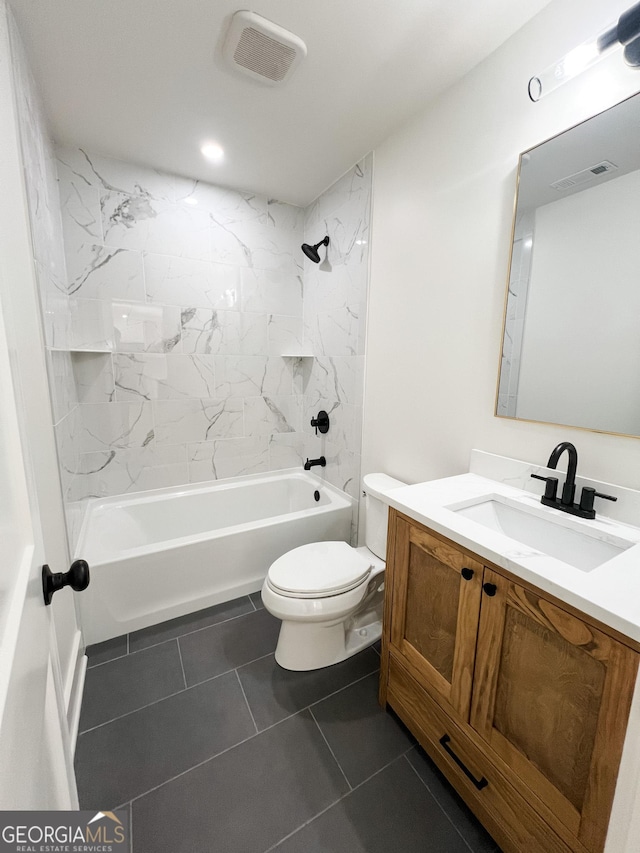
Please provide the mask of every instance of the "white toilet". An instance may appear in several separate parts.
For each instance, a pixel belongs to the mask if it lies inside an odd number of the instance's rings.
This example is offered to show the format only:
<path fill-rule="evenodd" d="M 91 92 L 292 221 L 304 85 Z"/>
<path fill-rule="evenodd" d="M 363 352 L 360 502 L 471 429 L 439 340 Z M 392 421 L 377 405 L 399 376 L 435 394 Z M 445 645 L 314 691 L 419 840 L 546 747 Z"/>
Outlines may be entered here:
<path fill-rule="evenodd" d="M 387 530 L 388 506 L 376 497 L 406 484 L 383 474 L 368 474 L 363 479 L 365 502 L 365 547 L 354 548 L 342 541 L 325 541 L 303 545 L 286 553 L 271 565 L 262 589 L 262 598 L 265 608 L 282 622 L 275 657 L 280 666 L 288 670 L 305 671 L 321 668 L 340 662 L 372 644 L 381 636 Z"/>

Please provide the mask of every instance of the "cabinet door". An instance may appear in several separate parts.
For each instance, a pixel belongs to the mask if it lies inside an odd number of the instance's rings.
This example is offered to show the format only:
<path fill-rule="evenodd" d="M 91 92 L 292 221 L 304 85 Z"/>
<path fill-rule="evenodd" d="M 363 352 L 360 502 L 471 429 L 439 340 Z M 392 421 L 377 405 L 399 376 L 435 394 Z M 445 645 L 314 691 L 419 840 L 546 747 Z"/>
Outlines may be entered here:
<path fill-rule="evenodd" d="M 487 569 L 484 574 L 485 590 L 482 603 L 471 716 L 471 724 L 506 764 L 513 782 L 520 787 L 525 786 L 537 796 L 541 810 L 547 810 L 560 821 L 591 851 L 603 849 L 637 667 L 638 654 L 537 594 L 518 585 Z"/>
<path fill-rule="evenodd" d="M 391 627 L 391 649 L 401 656 L 423 686 L 438 700 L 445 700 L 464 720 L 468 720 L 473 672 L 483 569 L 482 565 L 447 543 L 427 533 L 420 527 L 400 518 L 397 522 L 396 543 L 393 559 L 393 597 Z"/>

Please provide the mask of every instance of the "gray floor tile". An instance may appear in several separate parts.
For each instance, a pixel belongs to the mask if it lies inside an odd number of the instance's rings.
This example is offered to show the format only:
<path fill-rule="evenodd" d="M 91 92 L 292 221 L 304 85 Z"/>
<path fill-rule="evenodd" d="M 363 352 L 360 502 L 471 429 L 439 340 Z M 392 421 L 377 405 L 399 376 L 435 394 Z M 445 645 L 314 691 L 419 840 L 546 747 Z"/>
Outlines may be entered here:
<path fill-rule="evenodd" d="M 379 667 L 379 656 L 369 648 L 337 665 L 308 672 L 294 672 L 282 669 L 271 656 L 239 668 L 238 673 L 259 731 L 314 703 L 369 673 L 377 672 Z"/>
<path fill-rule="evenodd" d="M 437 804 L 415 775 L 405 758 L 399 758 L 292 836 L 274 848 L 277 853 L 388 853 L 394 851 L 405 853 L 469 853 L 468 848 Z"/>
<path fill-rule="evenodd" d="M 309 713 L 303 712 L 219 756 L 133 803 L 133 813 L 136 853 L 194 853 L 198 851 L 221 853 L 261 853 L 335 801 L 349 789 Z"/>
<path fill-rule="evenodd" d="M 127 641 L 127 634 L 96 644 L 87 647 L 86 652 L 88 659 L 88 668 L 104 663 L 127 654 L 128 650 Z"/>
<path fill-rule="evenodd" d="M 136 651 L 150 646 L 236 617 L 254 611 L 248 596 L 243 597 L 208 608 L 134 632 L 130 636 L 130 651 Z"/>
<path fill-rule="evenodd" d="M 260 591 L 256 593 L 253 593 L 249 596 L 254 605 L 256 609 L 264 609 L 264 605 L 262 601 L 261 595 Z"/>
<path fill-rule="evenodd" d="M 351 785 L 355 787 L 410 748 L 415 741 L 408 731 L 392 712 L 383 710 L 377 702 L 379 674 L 374 673 L 313 706 L 311 710 L 337 760 Z"/>
<path fill-rule="evenodd" d="M 281 623 L 265 610 L 256 611 L 252 610 L 248 614 L 224 623 L 181 637 L 179 641 L 188 685 L 192 685 L 249 662 L 274 651 L 276 645 Z"/>
<path fill-rule="evenodd" d="M 79 736 L 76 752 L 76 771 L 81 808 L 94 808 L 103 810 L 128 801 L 255 733 L 255 729 L 235 673 L 228 674 L 180 693 Z"/>
<path fill-rule="evenodd" d="M 431 793 L 449 817 L 474 853 L 501 853 L 496 843 L 480 823 L 429 757 L 425 753 L 419 745 L 407 754 L 407 758 Z"/>
<path fill-rule="evenodd" d="M 184 681 L 177 641 L 173 640 L 149 649 L 122 657 L 87 671 L 82 704 L 79 730 L 82 732 L 142 707 L 184 689 Z"/>

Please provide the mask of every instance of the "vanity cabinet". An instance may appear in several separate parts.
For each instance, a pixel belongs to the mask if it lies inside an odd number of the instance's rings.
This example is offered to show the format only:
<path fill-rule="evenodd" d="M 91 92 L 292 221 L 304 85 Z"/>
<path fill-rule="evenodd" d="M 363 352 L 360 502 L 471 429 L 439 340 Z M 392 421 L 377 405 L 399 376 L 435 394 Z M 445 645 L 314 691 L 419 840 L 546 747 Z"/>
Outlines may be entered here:
<path fill-rule="evenodd" d="M 574 851 L 603 851 L 638 664 L 639 653 L 601 625 L 392 509 L 390 510 L 380 698 L 397 712 L 433 759 L 507 853 Z"/>

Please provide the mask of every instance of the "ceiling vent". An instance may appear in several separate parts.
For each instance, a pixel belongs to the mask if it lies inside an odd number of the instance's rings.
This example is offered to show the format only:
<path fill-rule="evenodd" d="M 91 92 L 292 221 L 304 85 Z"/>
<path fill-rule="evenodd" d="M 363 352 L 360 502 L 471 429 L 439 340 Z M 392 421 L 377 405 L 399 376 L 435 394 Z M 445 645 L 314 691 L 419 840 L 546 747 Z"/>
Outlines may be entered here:
<path fill-rule="evenodd" d="M 306 45 L 299 37 L 251 11 L 238 11 L 233 16 L 223 47 L 223 55 L 233 68 L 263 83 L 270 85 L 278 85 L 287 81 L 307 52 Z"/>
<path fill-rule="evenodd" d="M 585 169 L 552 183 L 550 186 L 559 191 L 566 190 L 579 185 L 584 184 L 612 171 L 618 169 L 618 166 L 607 160 L 604 160 L 599 163 L 589 168 Z"/>

